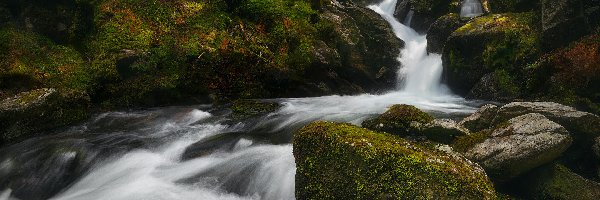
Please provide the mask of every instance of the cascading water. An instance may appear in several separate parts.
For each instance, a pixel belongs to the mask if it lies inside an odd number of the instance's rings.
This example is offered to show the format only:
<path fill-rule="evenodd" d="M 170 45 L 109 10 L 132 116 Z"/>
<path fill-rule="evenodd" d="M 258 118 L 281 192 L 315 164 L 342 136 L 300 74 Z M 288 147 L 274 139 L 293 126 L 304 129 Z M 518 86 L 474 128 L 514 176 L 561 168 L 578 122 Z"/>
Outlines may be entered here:
<path fill-rule="evenodd" d="M 84 124 L 55 135 L 30 139 L 0 150 L 0 200 L 20 198 L 25 199 L 87 200 L 94 199 L 294 199 L 294 187 L 295 165 L 290 142 L 294 130 L 314 120 L 328 120 L 358 124 L 367 118 L 384 111 L 392 104 L 411 104 L 437 115 L 452 115 L 470 113 L 475 109 L 464 99 L 447 93 L 440 81 L 442 69 L 440 54 L 426 54 L 426 38 L 393 18 L 396 0 L 384 0 L 381 4 L 369 6 L 391 24 L 396 36 L 405 41 L 405 46 L 398 58 L 402 65 L 398 73 L 399 90 L 380 95 L 334 96 L 268 100 L 280 103 L 284 106 L 275 112 L 248 120 L 234 120 L 226 109 L 210 106 L 175 107 L 133 112 L 114 112 L 102 114 Z M 187 149 L 215 137 L 220 147 L 208 153 L 197 152 L 190 158 L 185 158 Z"/>
<path fill-rule="evenodd" d="M 481 3 L 478 1 L 480 0 L 464 0 L 461 2 L 461 6 L 460 17 L 474 17 L 479 16 L 483 14 L 483 9 Z"/>

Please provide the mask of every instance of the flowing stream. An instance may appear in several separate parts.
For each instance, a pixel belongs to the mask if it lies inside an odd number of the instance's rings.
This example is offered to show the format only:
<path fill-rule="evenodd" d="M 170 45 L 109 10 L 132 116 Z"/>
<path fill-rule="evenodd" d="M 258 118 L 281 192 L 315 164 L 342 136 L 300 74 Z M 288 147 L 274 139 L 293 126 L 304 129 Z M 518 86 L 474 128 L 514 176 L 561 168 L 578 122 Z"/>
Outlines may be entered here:
<path fill-rule="evenodd" d="M 402 65 L 398 73 L 398 90 L 380 95 L 365 94 L 354 96 L 330 96 L 311 98 L 275 99 L 268 100 L 284 105 L 278 110 L 269 114 L 241 120 L 232 118 L 230 109 L 207 105 L 159 108 L 132 112 L 111 112 L 98 115 L 82 125 L 73 127 L 54 135 L 30 139 L 20 143 L 0 149 L 0 200 L 17 199 L 30 199 L 83 200 L 106 199 L 124 200 L 143 199 L 294 199 L 294 185 L 295 167 L 291 142 L 293 131 L 314 120 L 327 120 L 359 124 L 367 118 L 383 112 L 392 104 L 412 104 L 435 115 L 447 117 L 458 116 L 473 112 L 477 102 L 469 102 L 460 97 L 450 94 L 440 81 L 442 71 L 441 58 L 439 54 L 426 54 L 426 38 L 393 18 L 396 0 L 385 0 L 380 4 L 369 7 L 389 22 L 396 36 L 407 43 L 398 58 Z M 189 157 L 187 149 L 198 145 L 211 146 L 210 151 L 193 152 Z"/>

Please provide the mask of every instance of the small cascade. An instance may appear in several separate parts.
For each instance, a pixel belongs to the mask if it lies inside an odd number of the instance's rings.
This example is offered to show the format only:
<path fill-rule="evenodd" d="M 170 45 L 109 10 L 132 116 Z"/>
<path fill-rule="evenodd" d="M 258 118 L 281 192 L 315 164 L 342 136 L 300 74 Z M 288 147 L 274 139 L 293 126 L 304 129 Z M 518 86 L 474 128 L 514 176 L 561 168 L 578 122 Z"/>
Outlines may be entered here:
<path fill-rule="evenodd" d="M 461 6 L 460 17 L 470 17 L 468 18 L 479 16 L 483 14 L 483 9 L 481 3 L 480 4 L 479 0 L 464 0 L 461 2 Z"/>
<path fill-rule="evenodd" d="M 403 23 L 404 25 L 409 27 L 411 26 L 412 18 L 414 14 L 414 11 L 412 10 L 410 10 L 407 14 Z"/>

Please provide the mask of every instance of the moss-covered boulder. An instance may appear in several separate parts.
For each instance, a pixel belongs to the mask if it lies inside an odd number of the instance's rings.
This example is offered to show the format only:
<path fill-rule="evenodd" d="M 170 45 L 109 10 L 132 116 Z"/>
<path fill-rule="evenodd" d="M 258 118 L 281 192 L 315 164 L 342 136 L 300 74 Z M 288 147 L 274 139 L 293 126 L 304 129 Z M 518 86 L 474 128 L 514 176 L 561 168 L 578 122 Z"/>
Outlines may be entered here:
<path fill-rule="evenodd" d="M 427 51 L 431 53 L 431 52 L 436 53 L 443 53 L 443 48 L 448 38 L 454 31 L 462 26 L 468 22 L 468 20 L 460 18 L 459 14 L 455 13 L 450 13 L 445 15 L 438 18 L 429 28 L 427 32 Z"/>
<path fill-rule="evenodd" d="M 445 72 L 445 80 L 451 89 L 455 92 L 461 95 L 466 95 L 477 82 L 485 75 L 499 70 L 503 70 L 509 75 L 508 79 L 516 81 L 516 84 L 521 84 L 525 79 L 522 75 L 526 64 L 534 60 L 540 55 L 539 40 L 536 28 L 537 19 L 533 13 L 519 13 L 515 14 L 495 14 L 476 18 L 452 33 L 446 42 L 442 58 Z"/>
<path fill-rule="evenodd" d="M 398 135 L 416 134 L 421 128 L 422 126 L 432 121 L 433 121 L 433 117 L 430 115 L 411 105 L 398 104 L 390 107 L 387 111 L 380 115 L 374 118 L 366 120 L 362 123 L 362 127 L 364 127 L 373 130 L 386 132 Z"/>
<path fill-rule="evenodd" d="M 296 198 L 301 199 L 427 199 L 493 199 L 495 194 L 492 184 L 481 169 L 463 158 L 435 150 L 425 148 L 409 142 L 399 137 L 383 133 L 374 132 L 348 124 L 328 122 L 315 122 L 306 126 L 295 133 L 293 143 L 296 166 Z"/>
<path fill-rule="evenodd" d="M 13 97 L 0 101 L 0 144 L 12 143 L 33 136 L 38 136 L 58 128 L 64 127 L 88 118 L 89 112 L 90 99 L 85 93 L 69 90 L 44 89 L 46 88 L 21 93 Z"/>
<path fill-rule="evenodd" d="M 266 102 L 255 100 L 237 100 L 232 103 L 231 107 L 232 113 L 234 118 L 241 119 L 262 115 L 273 112 L 279 109 L 281 106 L 280 104 L 273 102 Z"/>
<path fill-rule="evenodd" d="M 465 117 L 464 119 L 459 122 L 459 125 L 466 128 L 472 132 L 478 132 L 482 130 L 490 128 L 491 125 L 499 108 L 498 106 L 491 104 L 486 104 L 478 109 L 477 111 L 469 116 Z"/>
<path fill-rule="evenodd" d="M 515 186 L 522 196 L 532 199 L 573 199 L 592 200 L 597 199 L 600 195 L 600 184 L 596 182 L 586 179 L 579 175 L 573 172 L 568 168 L 561 164 L 553 163 L 539 168 L 520 179 L 519 182 L 515 183 Z"/>
<path fill-rule="evenodd" d="M 543 47 L 546 51 L 550 51 L 558 47 L 564 46 L 571 42 L 576 40 L 584 35 L 589 34 L 592 29 L 588 20 L 586 17 L 586 9 L 595 8 L 591 5 L 596 4 L 598 7 L 598 2 L 592 3 L 593 0 L 541 0 L 541 11 L 542 43 Z M 591 19 L 592 23 L 596 23 L 597 19 Z"/>

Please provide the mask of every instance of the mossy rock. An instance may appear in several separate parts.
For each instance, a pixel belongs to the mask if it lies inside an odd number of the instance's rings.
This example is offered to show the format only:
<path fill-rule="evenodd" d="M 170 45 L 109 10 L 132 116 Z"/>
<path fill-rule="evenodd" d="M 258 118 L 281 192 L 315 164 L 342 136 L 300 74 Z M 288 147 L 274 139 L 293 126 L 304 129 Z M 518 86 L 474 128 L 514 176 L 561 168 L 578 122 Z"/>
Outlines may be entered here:
<path fill-rule="evenodd" d="M 453 32 L 446 42 L 442 58 L 447 82 L 451 89 L 455 92 L 462 95 L 466 95 L 481 78 L 486 74 L 499 70 L 504 70 L 505 74 L 504 78 L 514 80 L 516 85 L 521 85 L 524 81 L 524 70 L 527 64 L 533 61 L 540 55 L 539 38 L 536 23 L 536 16 L 532 13 L 518 13 L 514 14 L 496 14 L 480 17 L 473 20 Z"/>
<path fill-rule="evenodd" d="M 451 34 L 453 32 L 468 22 L 468 20 L 462 19 L 460 18 L 459 14 L 455 13 L 450 13 L 445 15 L 438 18 L 429 28 L 426 35 L 428 43 L 427 48 L 428 52 L 438 53 L 442 53 L 446 41 Z"/>
<path fill-rule="evenodd" d="M 433 121 L 434 118 L 430 115 L 411 105 L 398 104 L 390 107 L 387 111 L 380 115 L 374 118 L 366 120 L 362 123 L 362 126 L 369 129 L 377 131 L 381 131 L 399 135 L 415 134 L 419 129 L 420 131 L 421 126 Z"/>
<path fill-rule="evenodd" d="M 280 104 L 273 102 L 264 102 L 257 100 L 237 100 L 232 102 L 231 109 L 233 113 L 233 117 L 238 119 L 252 117 L 267 114 L 278 110 L 281 106 Z"/>
<path fill-rule="evenodd" d="M 293 143 L 297 169 L 296 176 L 296 198 L 301 199 L 493 199 L 495 195 L 493 186 L 482 170 L 463 158 L 413 144 L 397 136 L 375 132 L 348 124 L 328 122 L 315 122 L 306 126 L 295 133 Z"/>
<path fill-rule="evenodd" d="M 55 129 L 64 127 L 81 121 L 87 118 L 89 115 L 90 100 L 86 93 L 72 90 L 64 90 L 48 89 L 44 88 L 21 93 L 11 98 L 0 101 L 0 132 L 0 144 L 16 142 L 30 137 L 43 135 Z"/>
<path fill-rule="evenodd" d="M 541 167 L 519 179 L 515 185 L 519 188 L 515 190 L 520 192 L 522 196 L 532 199 L 575 199 L 590 200 L 597 199 L 600 195 L 600 184 L 596 182 L 586 179 L 579 175 L 573 172 L 568 168 L 563 165 L 557 163 L 553 163 L 548 165 Z"/>

